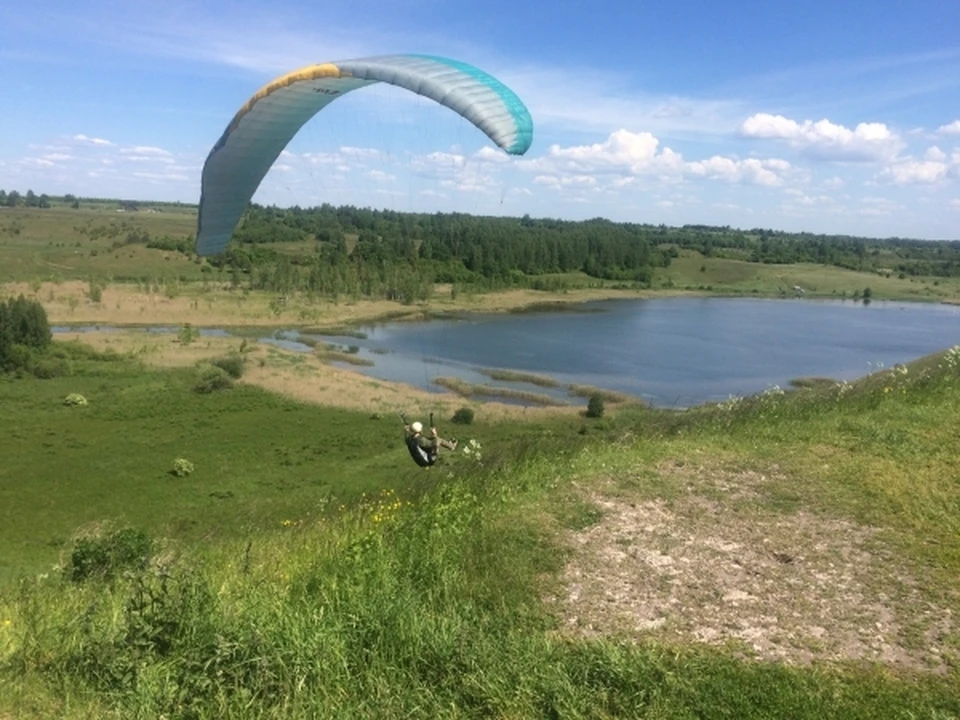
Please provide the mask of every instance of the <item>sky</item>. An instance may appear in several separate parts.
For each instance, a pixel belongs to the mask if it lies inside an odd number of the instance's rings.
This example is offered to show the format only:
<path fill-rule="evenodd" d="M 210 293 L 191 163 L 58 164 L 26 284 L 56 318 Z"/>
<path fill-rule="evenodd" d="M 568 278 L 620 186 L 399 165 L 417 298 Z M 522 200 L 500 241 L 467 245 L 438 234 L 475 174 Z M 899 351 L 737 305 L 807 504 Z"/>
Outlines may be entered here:
<path fill-rule="evenodd" d="M 263 204 L 314 206 L 324 202 L 400 210 L 626 221 L 668 225 L 701 224 L 879 237 L 960 239 L 960 3 L 955 0 L 727 0 L 554 0 L 550 4 L 499 0 L 193 1 L 44 0 L 0 5 L 0 190 L 198 203 L 204 160 L 236 111 L 255 91 L 278 75 L 314 63 L 405 52 L 441 55 L 479 66 L 516 91 L 535 120 L 534 142 L 522 159 L 502 155 L 477 129 L 447 109 L 396 88 L 375 85 L 340 98 L 308 123 L 278 159 L 253 198 Z"/>

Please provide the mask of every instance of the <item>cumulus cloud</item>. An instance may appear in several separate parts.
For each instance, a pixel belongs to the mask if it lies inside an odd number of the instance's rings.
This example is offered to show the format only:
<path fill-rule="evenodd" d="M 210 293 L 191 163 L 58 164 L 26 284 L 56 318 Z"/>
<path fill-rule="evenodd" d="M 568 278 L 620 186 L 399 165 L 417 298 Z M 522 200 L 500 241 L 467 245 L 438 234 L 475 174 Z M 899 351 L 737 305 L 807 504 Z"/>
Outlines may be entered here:
<path fill-rule="evenodd" d="M 730 182 L 746 182 L 766 186 L 779 186 L 783 181 L 778 172 L 785 172 L 791 166 L 786 161 L 778 159 L 763 160 L 752 158 L 740 160 L 727 157 L 715 156 L 707 160 L 688 163 L 687 167 L 692 175 L 720 179 Z"/>
<path fill-rule="evenodd" d="M 946 162 L 931 160 L 918 161 L 910 159 L 895 163 L 886 168 L 880 175 L 880 179 L 900 185 L 911 184 L 930 184 L 946 179 L 949 168 Z"/>
<path fill-rule="evenodd" d="M 960 198 L 955 198 L 950 201 L 949 205 L 955 209 L 960 210 Z"/>
<path fill-rule="evenodd" d="M 579 171 L 594 172 L 606 169 L 627 169 L 637 172 L 646 167 L 657 158 L 658 139 L 648 132 L 635 133 L 621 129 L 614 132 L 602 143 L 564 148 L 558 145 L 551 146 L 545 158 L 550 163 L 569 171 Z"/>
<path fill-rule="evenodd" d="M 941 134 L 945 134 L 960 135 L 960 118 L 948 124 L 946 124 L 938 128 L 937 132 Z"/>
<path fill-rule="evenodd" d="M 773 115 L 766 113 L 757 113 L 744 121 L 740 129 L 742 135 L 751 138 L 770 139 L 783 141 L 811 156 L 827 161 L 875 161 L 895 157 L 904 145 L 901 139 L 883 123 L 860 123 L 853 130 L 825 119 L 815 122 L 806 120 L 801 123 L 781 115 Z"/>
<path fill-rule="evenodd" d="M 510 162 L 510 159 L 507 154 L 490 146 L 483 146 L 472 156 L 477 160 L 485 162 L 490 162 L 500 164 L 504 164 Z"/>
<path fill-rule="evenodd" d="M 572 178 L 589 178 L 593 180 L 605 176 L 614 176 L 606 181 L 609 188 L 618 189 L 630 185 L 636 177 L 653 176 L 662 181 L 679 181 L 685 178 L 702 178 L 769 186 L 780 185 L 783 181 L 783 175 L 792 169 L 790 163 L 781 159 L 737 158 L 717 155 L 704 160 L 686 162 L 682 155 L 667 147 L 660 149 L 660 141 L 649 132 L 636 133 L 623 129 L 611 133 L 605 141 L 588 145 L 565 147 L 553 145 L 543 157 L 518 162 L 518 167 L 536 173 L 537 184 L 548 184 L 553 187 L 580 186 L 590 183 Z"/>

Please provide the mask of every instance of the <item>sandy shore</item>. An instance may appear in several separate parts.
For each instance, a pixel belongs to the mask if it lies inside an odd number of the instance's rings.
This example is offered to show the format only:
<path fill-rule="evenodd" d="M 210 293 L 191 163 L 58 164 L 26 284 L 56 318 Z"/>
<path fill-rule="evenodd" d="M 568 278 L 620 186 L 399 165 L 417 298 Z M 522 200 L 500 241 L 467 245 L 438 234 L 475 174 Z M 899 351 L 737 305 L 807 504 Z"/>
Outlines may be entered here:
<path fill-rule="evenodd" d="M 560 294 L 522 289 L 476 295 L 462 293 L 452 300 L 449 286 L 438 285 L 429 303 L 406 305 L 397 302 L 377 300 L 340 301 L 311 299 L 301 294 L 290 295 L 281 301 L 276 293 L 248 292 L 212 286 L 184 285 L 182 291 L 174 288 L 160 292 L 145 292 L 134 285 L 108 285 L 100 290 L 99 303 L 91 299 L 91 286 L 78 280 L 60 283 L 10 283 L 0 286 L 0 297 L 23 294 L 42 303 L 52 324 L 149 325 L 180 325 L 185 323 L 206 327 L 311 327 L 330 328 L 380 320 L 418 319 L 432 313 L 469 312 L 505 312 L 546 303 L 579 303 L 601 299 L 620 299 L 663 296 L 663 292 L 604 289 L 571 290 Z"/>
<path fill-rule="evenodd" d="M 286 350 L 269 345 L 223 337 L 201 337 L 186 345 L 182 344 L 175 334 L 146 333 L 141 329 L 130 328 L 125 330 L 57 333 L 57 340 L 75 340 L 102 351 L 108 349 L 134 356 L 151 367 L 186 367 L 239 350 L 245 341 L 246 370 L 240 382 L 253 385 L 302 401 L 384 415 L 394 415 L 402 411 L 412 416 L 427 417 L 431 412 L 447 420 L 459 407 L 470 407 L 485 420 L 520 419 L 541 420 L 551 416 L 574 415 L 582 410 L 581 406 L 561 407 L 525 407 L 493 401 L 482 402 L 461 397 L 451 392 L 432 393 L 409 385 L 367 377 L 358 372 L 325 364 L 314 354 Z"/>

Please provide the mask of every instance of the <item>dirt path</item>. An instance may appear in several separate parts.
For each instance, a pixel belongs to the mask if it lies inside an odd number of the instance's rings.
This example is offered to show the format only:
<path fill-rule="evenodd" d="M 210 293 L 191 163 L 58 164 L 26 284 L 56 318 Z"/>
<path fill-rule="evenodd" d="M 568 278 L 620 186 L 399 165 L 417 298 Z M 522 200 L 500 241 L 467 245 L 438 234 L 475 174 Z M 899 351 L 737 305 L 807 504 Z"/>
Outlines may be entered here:
<path fill-rule="evenodd" d="M 760 499 L 772 475 L 718 468 L 695 468 L 665 463 L 656 470 L 686 485 L 685 495 L 668 500 L 634 497 L 609 483 L 584 494 L 603 514 L 599 523 L 566 536 L 573 554 L 563 576 L 563 592 L 554 600 L 568 631 L 581 635 L 623 634 L 633 637 L 729 646 L 755 658 L 800 663 L 824 659 L 874 661 L 914 670 L 945 670 L 945 657 L 958 651 L 955 644 L 960 625 L 952 612 L 925 597 L 920 581 L 883 541 L 880 531 L 848 521 L 805 512 L 775 512 Z"/>

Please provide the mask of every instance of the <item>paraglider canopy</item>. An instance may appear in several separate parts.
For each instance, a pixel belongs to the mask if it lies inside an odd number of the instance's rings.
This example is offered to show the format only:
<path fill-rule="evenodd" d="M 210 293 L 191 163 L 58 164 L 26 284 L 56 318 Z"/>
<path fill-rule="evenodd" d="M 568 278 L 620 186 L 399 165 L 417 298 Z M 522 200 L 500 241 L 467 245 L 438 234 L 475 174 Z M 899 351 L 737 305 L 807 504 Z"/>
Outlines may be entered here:
<path fill-rule="evenodd" d="M 523 155 L 532 143 L 533 127 L 531 115 L 518 97 L 500 81 L 476 67 L 446 58 L 423 55 L 392 55 L 311 65 L 282 76 L 265 85 L 241 107 L 209 154 L 203 169 L 196 247 L 199 256 L 221 253 L 228 243 L 239 220 L 264 177 L 284 148 L 306 122 L 335 99 L 350 91 L 379 82 L 395 85 L 436 101 L 464 117 L 488 136 L 496 145 L 509 154 Z"/>

